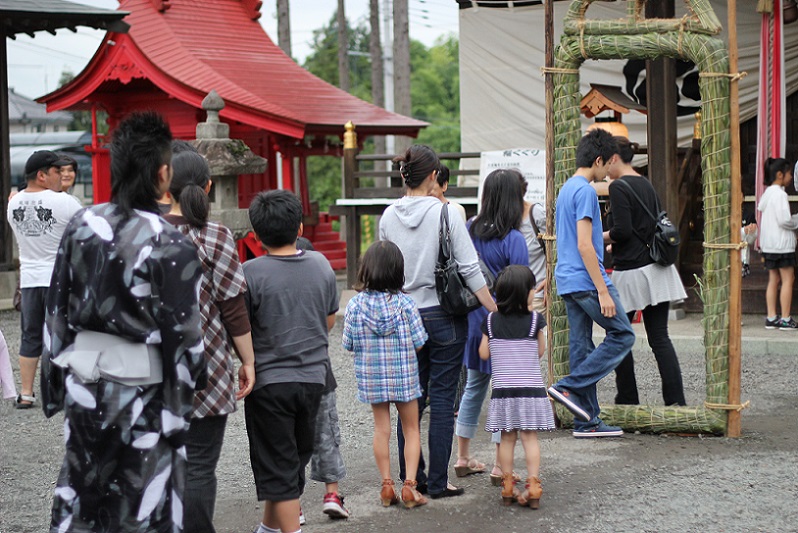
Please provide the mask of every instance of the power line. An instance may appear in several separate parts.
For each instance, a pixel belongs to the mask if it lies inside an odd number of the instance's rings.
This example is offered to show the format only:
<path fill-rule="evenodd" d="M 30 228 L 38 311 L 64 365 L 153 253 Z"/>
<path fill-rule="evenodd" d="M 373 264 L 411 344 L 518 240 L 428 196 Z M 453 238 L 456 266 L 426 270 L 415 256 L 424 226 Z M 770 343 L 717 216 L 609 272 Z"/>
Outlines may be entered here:
<path fill-rule="evenodd" d="M 53 53 L 59 54 L 65 57 L 67 57 L 71 60 L 77 63 L 78 61 L 82 62 L 86 62 L 90 59 L 87 57 L 69 53 L 61 50 L 40 45 L 34 43 L 30 43 L 22 41 L 17 41 L 12 44 L 12 46 L 17 46 L 28 47 L 34 49 L 31 51 L 35 51 L 44 50 Z"/>

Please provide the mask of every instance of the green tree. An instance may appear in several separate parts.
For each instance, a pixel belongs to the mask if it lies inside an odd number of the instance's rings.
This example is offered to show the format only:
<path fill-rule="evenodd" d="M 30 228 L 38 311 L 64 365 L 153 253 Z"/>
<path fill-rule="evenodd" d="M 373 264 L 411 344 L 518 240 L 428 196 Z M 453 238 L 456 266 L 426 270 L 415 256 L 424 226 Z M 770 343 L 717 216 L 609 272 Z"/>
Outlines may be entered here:
<path fill-rule="evenodd" d="M 68 128 L 73 131 L 92 131 L 92 119 L 90 111 L 71 111 L 72 115 L 72 121 Z M 98 123 L 98 132 L 101 136 L 107 134 L 109 128 L 107 122 L 107 113 L 103 111 L 98 111 L 97 115 Z M 75 78 L 75 74 L 69 70 L 63 70 L 59 79 L 59 88 L 69 83 Z"/>
<path fill-rule="evenodd" d="M 430 145 L 438 152 L 456 152 L 460 150 L 459 98 L 459 44 L 455 36 L 441 38 L 428 50 L 423 43 L 411 40 L 411 92 L 413 117 L 431 123 L 428 127 L 421 130 L 417 142 Z M 313 74 L 333 85 L 338 85 L 337 45 L 337 22 L 334 14 L 327 25 L 313 32 L 312 52 L 306 59 L 303 66 Z M 341 162 L 338 158 L 326 156 L 308 157 L 308 177 L 311 199 L 319 202 L 321 211 L 327 210 L 341 195 Z M 371 61 L 368 53 L 370 30 L 368 26 L 362 24 L 355 27 L 349 27 L 351 94 L 371 102 Z M 368 138 L 364 145 L 364 153 L 373 153 L 373 142 Z M 339 142 L 337 137 L 330 142 Z"/>

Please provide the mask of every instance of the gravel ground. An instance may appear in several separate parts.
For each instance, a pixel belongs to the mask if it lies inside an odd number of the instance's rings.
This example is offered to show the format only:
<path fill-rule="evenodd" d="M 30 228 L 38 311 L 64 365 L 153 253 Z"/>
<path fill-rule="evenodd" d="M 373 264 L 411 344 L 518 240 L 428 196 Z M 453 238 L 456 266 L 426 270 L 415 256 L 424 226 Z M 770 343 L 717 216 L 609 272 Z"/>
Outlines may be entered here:
<path fill-rule="evenodd" d="M 751 407 L 743 412 L 743 437 L 738 439 L 664 436 L 629 434 L 620 439 L 577 441 L 565 430 L 541 435 L 543 497 L 540 510 L 501 506 L 499 493 L 484 474 L 452 480 L 467 489 L 463 497 L 431 502 L 428 506 L 410 511 L 395 507 L 386 509 L 378 505 L 379 477 L 371 452 L 371 413 L 369 407 L 356 401 L 353 368 L 350 357 L 340 347 L 341 319 L 331 334 L 331 356 L 338 383 L 338 398 L 344 457 L 350 475 L 340 484 L 352 517 L 346 521 L 330 521 L 321 512 L 323 485 L 310 482 L 302 503 L 308 520 L 303 532 L 367 532 L 391 529 L 424 532 L 534 531 L 543 532 L 661 532 L 665 531 L 710 532 L 798 532 L 798 466 L 794 447 L 798 399 L 794 378 L 798 361 L 796 355 L 745 355 L 743 362 L 743 398 L 751 400 Z M 63 455 L 62 416 L 45 419 L 40 410 L 16 411 L 10 401 L 0 402 L 0 533 L 35 533 L 47 531 L 53 487 Z M 259 521 L 262 507 L 256 501 L 242 410 L 231 416 L 218 472 L 219 482 L 216 522 L 218 533 L 249 533 Z M 704 353 L 680 353 L 688 403 L 697 404 L 704 398 Z M 660 402 L 659 381 L 652 355 L 640 352 L 635 358 L 642 401 Z M 0 326 L 14 355 L 19 345 L 18 314 L 11 312 L 0 313 Z M 494 454 L 487 433 L 473 440 L 473 452 L 487 463 Z M 600 383 L 600 400 L 610 402 L 614 393 L 612 379 Z M 516 465 L 524 464 L 520 445 L 516 453 Z"/>

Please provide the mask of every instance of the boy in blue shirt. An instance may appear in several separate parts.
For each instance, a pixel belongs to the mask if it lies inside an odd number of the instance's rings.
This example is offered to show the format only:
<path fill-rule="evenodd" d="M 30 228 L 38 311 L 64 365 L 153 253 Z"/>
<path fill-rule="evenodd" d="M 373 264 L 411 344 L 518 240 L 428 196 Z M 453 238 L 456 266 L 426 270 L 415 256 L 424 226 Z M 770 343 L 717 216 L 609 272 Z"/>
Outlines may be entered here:
<path fill-rule="evenodd" d="M 330 365 L 328 354 L 328 332 L 334 325 L 339 303 L 334 273 L 325 257 L 318 252 L 297 249 L 296 242 L 302 231 L 302 208 L 299 199 L 289 191 L 276 190 L 258 193 L 249 209 L 251 225 L 269 254 L 243 263 L 243 268 L 248 288 L 245 298 L 250 318 L 255 356 L 256 382 L 252 392 L 245 400 L 245 417 L 250 447 L 250 457 L 259 501 L 265 501 L 263 519 L 256 533 L 300 533 L 300 497 L 305 485 L 305 470 L 314 450 L 315 424 Z"/>
<path fill-rule="evenodd" d="M 570 374 L 547 389 L 552 398 L 575 414 L 573 437 L 614 437 L 623 435 L 621 428 L 607 425 L 598 417 L 600 410 L 596 394 L 596 383 L 617 367 L 631 349 L 635 336 L 616 290 L 606 273 L 603 264 L 603 235 L 597 194 L 589 183 L 605 179 L 610 165 L 618 153 L 617 144 L 607 131 L 596 129 L 584 136 L 578 145 L 576 154 L 577 172 L 563 186 L 557 198 L 555 215 L 558 257 L 555 272 L 558 294 L 564 299 L 569 324 Z M 605 341 L 595 348 L 592 341 L 593 322 L 600 325 L 606 332 Z"/>

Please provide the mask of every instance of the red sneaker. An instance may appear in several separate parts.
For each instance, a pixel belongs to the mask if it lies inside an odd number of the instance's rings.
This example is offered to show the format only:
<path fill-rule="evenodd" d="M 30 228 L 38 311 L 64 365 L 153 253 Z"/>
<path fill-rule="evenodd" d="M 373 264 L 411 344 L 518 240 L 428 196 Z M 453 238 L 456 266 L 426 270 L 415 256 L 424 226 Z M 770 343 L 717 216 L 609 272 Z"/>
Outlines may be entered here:
<path fill-rule="evenodd" d="M 344 506 L 344 498 L 335 493 L 327 493 L 324 497 L 323 512 L 331 518 L 336 519 L 347 519 L 350 515 L 349 511 Z"/>

